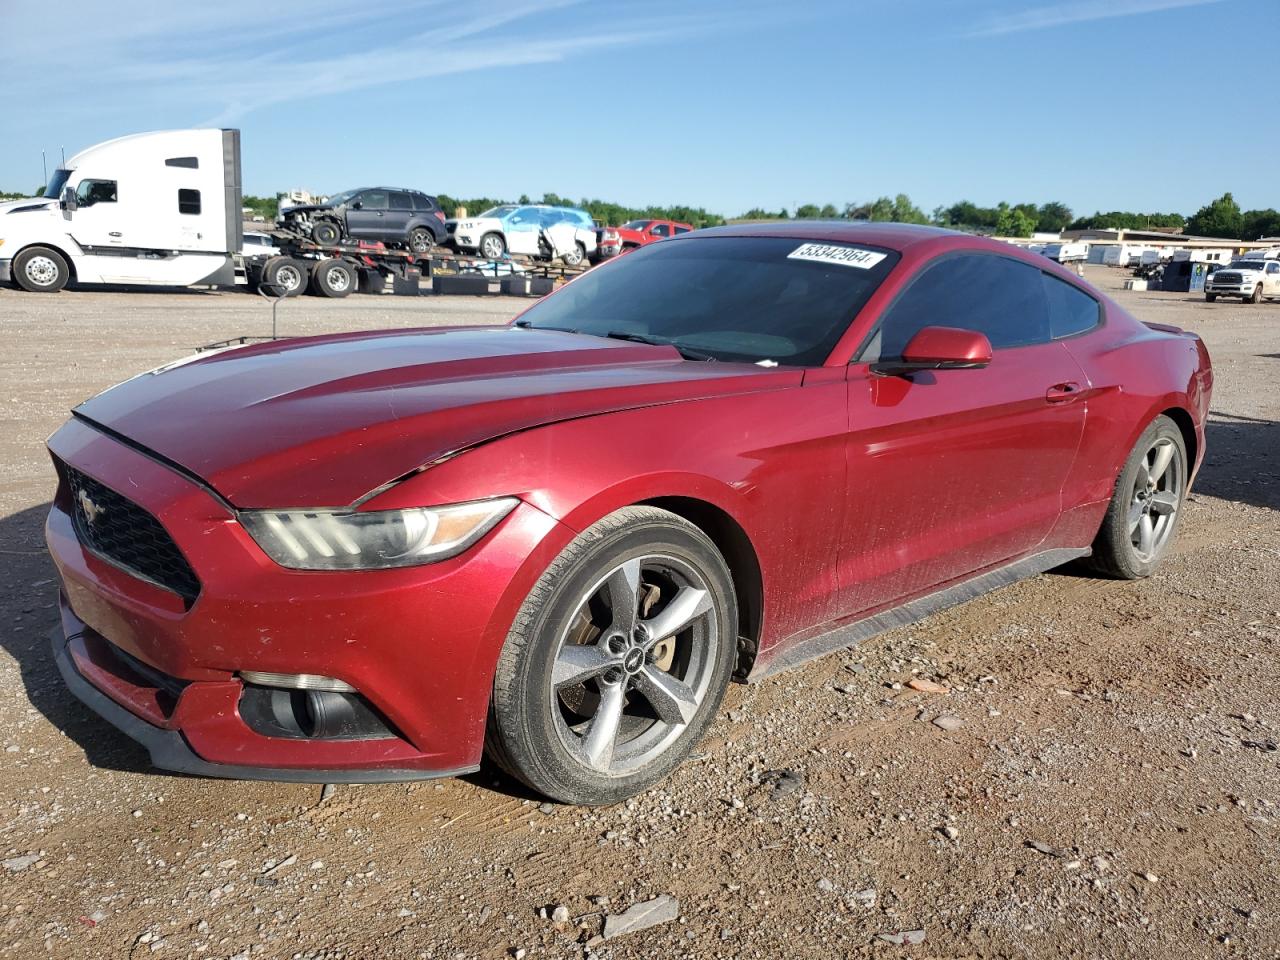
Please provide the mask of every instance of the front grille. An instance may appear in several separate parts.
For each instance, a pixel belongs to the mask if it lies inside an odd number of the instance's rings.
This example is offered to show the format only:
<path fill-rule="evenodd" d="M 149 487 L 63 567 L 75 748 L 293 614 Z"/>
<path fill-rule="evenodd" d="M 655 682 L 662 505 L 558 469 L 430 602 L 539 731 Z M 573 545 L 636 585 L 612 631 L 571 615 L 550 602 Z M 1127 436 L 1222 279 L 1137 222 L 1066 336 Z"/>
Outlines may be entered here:
<path fill-rule="evenodd" d="M 1239 284 L 1242 280 L 1240 273 L 1225 273 L 1219 272 L 1214 275 L 1213 279 L 1215 283 L 1234 284 Z"/>
<path fill-rule="evenodd" d="M 178 595 L 189 608 L 200 592 L 200 583 L 193 570 L 161 523 L 149 512 L 122 495 L 69 466 L 64 465 L 71 492 L 74 526 L 78 537 L 84 545 L 103 558 Z"/>

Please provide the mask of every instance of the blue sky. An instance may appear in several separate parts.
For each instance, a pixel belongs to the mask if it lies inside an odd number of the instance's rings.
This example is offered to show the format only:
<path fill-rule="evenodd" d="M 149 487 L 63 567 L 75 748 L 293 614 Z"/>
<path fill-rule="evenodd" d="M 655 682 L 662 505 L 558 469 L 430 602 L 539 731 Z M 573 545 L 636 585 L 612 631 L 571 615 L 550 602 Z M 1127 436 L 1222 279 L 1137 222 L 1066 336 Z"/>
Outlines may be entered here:
<path fill-rule="evenodd" d="M 560 193 L 629 203 L 690 203 L 732 216 L 752 206 L 793 208 L 803 202 L 842 204 L 905 191 L 924 209 L 965 198 L 979 203 L 1061 200 L 1080 213 L 1117 208 L 1189 212 L 1229 189 L 1245 208 L 1280 206 L 1275 170 L 1280 147 L 1274 88 L 1280 0 L 858 0 L 776 3 L 748 0 L 605 2 L 420 0 L 377 7 L 321 0 L 305 4 L 64 1 L 52 6 L 0 0 L 0 63 L 7 91 L 0 147 L 0 189 L 30 189 L 40 181 L 40 149 L 56 156 L 126 132 L 223 124 L 243 129 L 245 192 L 263 194 L 299 186 L 322 192 L 375 183 L 401 184 L 457 196 Z M 1217 104 L 1226 109 L 1231 126 L 1210 126 Z"/>

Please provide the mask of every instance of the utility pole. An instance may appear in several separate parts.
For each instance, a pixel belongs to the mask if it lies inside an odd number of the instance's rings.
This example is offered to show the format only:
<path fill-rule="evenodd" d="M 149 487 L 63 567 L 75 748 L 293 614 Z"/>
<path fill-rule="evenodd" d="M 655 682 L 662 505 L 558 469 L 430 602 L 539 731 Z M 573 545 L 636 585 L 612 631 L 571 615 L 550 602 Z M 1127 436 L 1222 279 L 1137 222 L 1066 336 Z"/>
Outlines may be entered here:
<path fill-rule="evenodd" d="M 42 170 L 43 184 L 46 188 L 48 184 L 47 168 L 46 151 L 42 148 Z"/>

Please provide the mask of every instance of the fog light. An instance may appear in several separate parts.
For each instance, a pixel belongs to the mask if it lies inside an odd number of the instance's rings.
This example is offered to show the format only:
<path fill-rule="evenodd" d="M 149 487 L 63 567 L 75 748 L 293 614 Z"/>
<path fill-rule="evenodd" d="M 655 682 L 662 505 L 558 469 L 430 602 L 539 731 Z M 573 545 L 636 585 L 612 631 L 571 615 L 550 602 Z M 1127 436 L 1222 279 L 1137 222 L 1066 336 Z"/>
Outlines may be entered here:
<path fill-rule="evenodd" d="M 240 677 L 247 682 L 263 686 L 291 689 L 351 693 L 357 692 L 354 687 L 340 680 L 319 675 L 250 671 L 240 671 Z"/>

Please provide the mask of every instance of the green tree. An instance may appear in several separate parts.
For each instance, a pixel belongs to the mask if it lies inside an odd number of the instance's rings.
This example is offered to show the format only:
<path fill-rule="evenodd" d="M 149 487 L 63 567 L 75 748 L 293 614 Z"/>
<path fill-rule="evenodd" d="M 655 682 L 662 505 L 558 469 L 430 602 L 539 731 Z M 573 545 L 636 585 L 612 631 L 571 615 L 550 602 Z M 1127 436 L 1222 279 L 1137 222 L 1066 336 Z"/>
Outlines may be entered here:
<path fill-rule="evenodd" d="M 1264 237 L 1280 237 L 1280 213 L 1276 209 L 1266 209 L 1245 211 L 1242 216 L 1243 226 L 1240 238 L 1247 240 L 1255 240 Z"/>
<path fill-rule="evenodd" d="M 999 205 L 997 219 L 994 227 L 996 235 L 1008 237 L 1030 237 L 1036 226 L 1036 218 L 1024 206 L 1010 207 L 1003 202 Z"/>
<path fill-rule="evenodd" d="M 900 193 L 893 198 L 883 196 L 866 203 L 852 203 L 845 205 L 844 218 L 856 220 L 867 220 L 875 222 L 894 222 L 920 224 L 927 224 L 929 219 L 920 208 L 913 204 L 908 195 Z"/>
<path fill-rule="evenodd" d="M 1193 235 L 1226 238 L 1240 238 L 1244 227 L 1243 215 L 1231 192 L 1227 193 L 1203 207 L 1190 217 L 1187 222 L 1187 231 Z"/>
<path fill-rule="evenodd" d="M 1036 230 L 1051 232 L 1058 232 L 1065 228 L 1072 220 L 1072 211 L 1064 204 L 1060 202 L 1050 202 L 1040 205 L 1036 213 Z"/>
<path fill-rule="evenodd" d="M 796 211 L 796 219 L 815 219 L 819 217 L 821 212 L 819 207 L 815 204 L 805 204 L 798 207 Z"/>
<path fill-rule="evenodd" d="M 819 214 L 820 218 L 825 219 L 836 219 L 839 215 L 836 207 L 832 204 L 828 203 L 823 206 Z"/>

